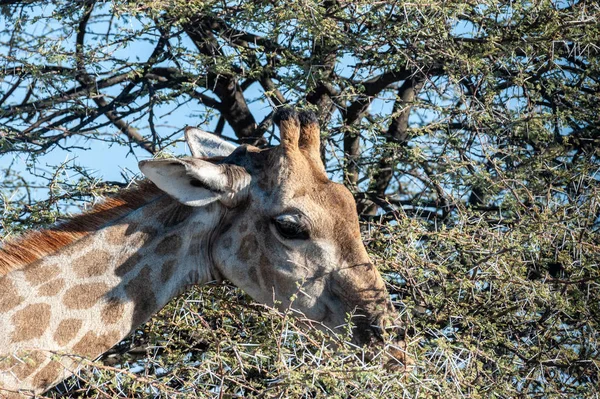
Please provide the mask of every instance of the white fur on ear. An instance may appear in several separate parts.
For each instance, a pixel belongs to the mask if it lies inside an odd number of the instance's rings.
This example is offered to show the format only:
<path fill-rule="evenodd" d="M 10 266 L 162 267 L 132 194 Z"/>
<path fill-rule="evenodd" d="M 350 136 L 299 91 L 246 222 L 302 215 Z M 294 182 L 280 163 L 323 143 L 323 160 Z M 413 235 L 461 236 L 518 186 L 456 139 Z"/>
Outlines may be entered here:
<path fill-rule="evenodd" d="M 247 195 L 247 188 L 251 180 L 250 176 L 244 169 L 234 165 L 220 164 L 214 164 L 208 161 L 190 157 L 184 158 L 162 159 L 147 160 L 139 162 L 140 171 L 159 188 L 185 205 L 198 207 L 207 205 L 218 200 L 228 206 L 234 206 Z"/>
<path fill-rule="evenodd" d="M 214 134 L 206 132 L 197 128 L 189 127 L 185 127 L 185 136 L 186 142 L 191 151 L 192 155 L 197 158 L 221 156 L 225 157 L 231 154 L 237 147 L 237 146 L 224 140 L 220 137 Z"/>
<path fill-rule="evenodd" d="M 169 194 L 185 205 L 198 207 L 207 205 L 219 199 L 220 193 L 212 190 L 207 186 L 201 183 L 195 184 L 196 178 L 190 172 L 190 168 L 186 163 L 179 159 L 156 159 L 154 160 L 147 160 L 139 162 L 139 167 L 142 173 L 163 191 Z M 215 165 L 209 164 L 205 173 L 211 177 L 215 177 L 219 178 L 219 171 Z"/>

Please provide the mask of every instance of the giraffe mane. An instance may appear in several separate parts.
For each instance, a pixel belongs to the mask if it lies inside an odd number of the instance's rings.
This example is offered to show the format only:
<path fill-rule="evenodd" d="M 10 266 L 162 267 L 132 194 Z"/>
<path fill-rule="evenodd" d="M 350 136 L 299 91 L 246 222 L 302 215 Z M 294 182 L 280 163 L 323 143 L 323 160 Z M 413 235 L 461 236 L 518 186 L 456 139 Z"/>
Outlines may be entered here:
<path fill-rule="evenodd" d="M 146 204 L 152 199 L 162 192 L 152 183 L 148 181 L 143 181 L 138 186 L 124 190 L 112 197 L 107 198 L 94 206 L 88 211 L 73 217 L 69 220 L 51 227 L 44 229 L 30 231 L 0 244 L 0 278 L 14 270 L 19 269 L 48 255 L 86 236 L 110 222 L 122 217 Z"/>

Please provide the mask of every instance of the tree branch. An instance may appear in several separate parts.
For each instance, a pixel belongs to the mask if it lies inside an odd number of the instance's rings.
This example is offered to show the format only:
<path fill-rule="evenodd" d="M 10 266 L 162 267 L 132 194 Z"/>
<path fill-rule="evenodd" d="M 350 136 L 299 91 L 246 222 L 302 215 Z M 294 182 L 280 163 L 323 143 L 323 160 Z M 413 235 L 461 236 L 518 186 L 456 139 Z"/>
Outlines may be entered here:
<path fill-rule="evenodd" d="M 206 74 L 206 80 L 209 88 L 215 93 L 220 100 L 221 106 L 220 111 L 232 128 L 239 139 L 243 142 L 252 141 L 256 139 L 257 129 L 257 125 L 255 120 L 249 109 L 243 94 L 243 91 L 234 76 L 210 71 Z M 218 44 L 213 34 L 210 30 L 216 26 L 207 18 L 198 17 L 198 18 L 183 25 L 184 30 L 192 40 L 200 53 L 209 57 L 214 57 L 221 54 Z"/>
<path fill-rule="evenodd" d="M 405 147 L 409 140 L 408 131 L 408 125 L 410 113 L 415 100 L 425 81 L 425 77 L 422 76 L 406 79 L 398 90 L 397 98 L 394 104 L 392 115 L 394 116 L 385 135 L 387 146 L 380 158 L 378 166 L 369 186 L 369 192 L 373 191 L 377 197 L 385 197 L 385 193 L 394 173 L 394 166 L 397 162 L 397 156 L 399 151 L 399 147 Z M 367 206 L 361 210 L 369 214 L 375 213 L 377 206 Z"/>
<path fill-rule="evenodd" d="M 84 52 L 84 43 L 86 27 L 94 7 L 93 2 L 86 5 L 84 14 L 78 26 L 76 40 L 75 58 L 77 67 L 76 79 L 84 86 L 91 88 L 95 87 L 95 79 L 86 71 L 83 50 Z M 144 139 L 142 135 L 136 129 L 132 127 L 118 116 L 117 113 L 111 110 L 103 96 L 91 96 L 92 100 L 97 104 L 100 109 L 104 110 L 104 114 L 119 130 L 133 141 L 137 143 L 140 147 L 154 155 L 155 149 L 150 142 Z"/>
<path fill-rule="evenodd" d="M 344 181 L 351 186 L 355 186 L 358 182 L 358 171 L 359 167 L 357 163 L 359 157 L 360 143 L 360 135 L 347 128 L 355 124 L 363 116 L 374 97 L 391 84 L 401 80 L 407 79 L 415 73 L 407 69 L 398 70 L 386 72 L 366 81 L 359 83 L 364 89 L 362 93 L 347 109 L 343 114 L 344 124 L 346 128 L 343 143 L 346 160 L 344 175 Z"/>

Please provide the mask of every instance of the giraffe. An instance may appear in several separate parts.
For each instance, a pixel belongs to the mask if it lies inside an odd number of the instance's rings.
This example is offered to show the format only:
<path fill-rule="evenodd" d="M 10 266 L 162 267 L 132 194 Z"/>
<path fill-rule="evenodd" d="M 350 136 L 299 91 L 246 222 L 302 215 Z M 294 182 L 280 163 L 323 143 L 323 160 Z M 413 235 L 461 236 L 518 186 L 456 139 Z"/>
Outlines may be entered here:
<path fill-rule="evenodd" d="M 76 371 L 81 357 L 94 359 L 116 344 L 189 286 L 226 278 L 258 302 L 284 309 L 291 306 L 306 317 L 334 330 L 346 324 L 347 315 L 351 313 L 353 341 L 360 345 L 379 340 L 384 322 L 396 315 L 379 272 L 371 263 L 362 242 L 354 198 L 345 187 L 328 179 L 319 153 L 320 135 L 318 121 L 313 113 L 284 107 L 273 117 L 280 130 L 281 145 L 262 150 L 246 145 L 238 147 L 196 129 L 186 129 L 186 140 L 192 152 L 192 157 L 144 160 L 138 164 L 147 181 L 103 202 L 66 223 L 46 230 L 33 231 L 0 247 L 0 397 L 25 397 L 42 393 Z"/>

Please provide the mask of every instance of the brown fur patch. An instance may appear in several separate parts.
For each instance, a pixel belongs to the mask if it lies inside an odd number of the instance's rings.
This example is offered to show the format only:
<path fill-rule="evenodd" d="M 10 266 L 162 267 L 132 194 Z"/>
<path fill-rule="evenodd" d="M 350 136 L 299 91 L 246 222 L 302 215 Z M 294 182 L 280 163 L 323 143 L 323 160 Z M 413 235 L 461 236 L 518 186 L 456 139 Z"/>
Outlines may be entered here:
<path fill-rule="evenodd" d="M 60 272 L 59 266 L 55 264 L 49 265 L 44 265 L 43 262 L 37 262 L 27 266 L 23 270 L 26 280 L 30 283 L 35 286 L 46 282 L 57 276 Z"/>
<path fill-rule="evenodd" d="M 128 235 L 128 231 L 134 231 L 140 228 L 136 222 L 131 224 L 116 224 L 112 226 L 110 230 L 106 231 L 104 238 L 107 243 L 111 245 L 122 245 L 126 239 Z"/>
<path fill-rule="evenodd" d="M 82 324 L 82 320 L 70 318 L 61 321 L 58 327 L 53 336 L 54 340 L 61 346 L 65 346 L 76 336 L 80 329 Z"/>
<path fill-rule="evenodd" d="M 173 234 L 173 235 L 168 236 L 161 240 L 157 245 L 155 252 L 157 255 L 161 255 L 173 254 L 177 252 L 181 247 L 182 243 L 182 239 L 177 235 Z"/>
<path fill-rule="evenodd" d="M 157 230 L 148 226 L 142 226 L 138 223 L 132 223 L 130 224 L 118 224 L 114 225 L 106 232 L 105 237 L 106 241 L 111 245 L 121 246 L 125 243 L 130 243 L 128 244 L 136 243 L 136 246 L 141 246 L 157 233 Z"/>
<path fill-rule="evenodd" d="M 11 339 L 14 342 L 20 342 L 29 340 L 40 337 L 47 329 L 50 321 L 51 313 L 51 309 L 50 305 L 43 303 L 29 305 L 16 313 L 12 317 L 12 321 L 14 326 L 14 330 Z"/>
<path fill-rule="evenodd" d="M 153 290 L 153 285 L 151 279 L 151 270 L 149 266 L 145 266 L 136 277 L 126 284 L 125 289 L 128 297 L 135 303 L 133 315 L 132 326 L 138 326 L 148 319 L 157 309 L 156 299 Z"/>
<path fill-rule="evenodd" d="M 137 246 L 141 246 L 157 235 L 158 231 L 158 230 L 152 227 L 148 226 L 144 226 L 138 231 L 135 232 L 130 236 L 135 239 L 132 240 L 140 244 Z"/>
<path fill-rule="evenodd" d="M 59 293 L 65 285 L 64 279 L 60 278 L 48 282 L 38 288 L 38 294 L 41 296 L 53 296 Z"/>
<path fill-rule="evenodd" d="M 77 276 L 81 278 L 87 278 L 101 275 L 107 270 L 110 259 L 110 254 L 104 250 L 93 250 L 73 261 L 72 268 Z"/>
<path fill-rule="evenodd" d="M 194 259 L 202 256 L 201 250 L 203 249 L 202 243 L 203 243 L 206 237 L 202 234 L 194 234 L 192 238 L 189 243 L 187 254 L 183 256 L 189 259 Z"/>
<path fill-rule="evenodd" d="M 243 261 L 247 261 L 251 258 L 252 254 L 256 251 L 258 247 L 258 243 L 254 235 L 249 234 L 243 237 L 241 242 L 240 247 L 237 253 L 238 257 Z"/>
<path fill-rule="evenodd" d="M 128 257 L 127 257 L 125 261 L 119 266 L 115 269 L 115 275 L 120 276 L 120 277 L 124 276 L 136 267 L 142 258 L 141 254 L 135 253 Z"/>
<path fill-rule="evenodd" d="M 66 292 L 63 298 L 63 302 L 69 309 L 89 309 L 95 305 L 109 289 L 108 285 L 104 283 L 89 283 L 85 284 L 81 284 L 71 288 Z"/>
<path fill-rule="evenodd" d="M 58 361 L 52 361 L 43 368 L 33 376 L 33 385 L 41 389 L 47 388 L 53 385 L 55 381 L 59 379 L 63 367 Z"/>
<path fill-rule="evenodd" d="M 255 226 L 256 232 L 258 232 L 260 234 L 266 234 L 269 228 L 268 223 L 263 220 L 264 219 L 260 219 L 255 222 Z"/>
<path fill-rule="evenodd" d="M 115 298 L 111 298 L 102 310 L 101 315 L 102 321 L 106 324 L 115 324 L 124 317 L 124 313 L 125 307 L 124 303 L 119 300 Z"/>
<path fill-rule="evenodd" d="M 0 293 L 3 293 L 0 296 L 0 313 L 6 312 L 12 309 L 18 305 L 23 302 L 23 297 L 19 295 L 19 294 L 11 279 L 5 277 L 0 279 Z"/>
<path fill-rule="evenodd" d="M 304 186 L 303 186 L 299 188 L 294 192 L 293 198 L 300 198 L 306 196 L 308 191 L 306 187 Z"/>
<path fill-rule="evenodd" d="M 72 351 L 76 354 L 93 359 L 105 352 L 119 341 L 121 337 L 119 333 L 115 332 L 99 335 L 93 332 L 88 332 L 77 344 L 73 346 Z"/>
<path fill-rule="evenodd" d="M 265 255 L 261 253 L 259 261 L 259 267 L 260 275 L 264 284 L 265 284 L 266 288 L 270 290 L 273 285 L 273 274 L 271 268 L 271 263 Z"/>
<path fill-rule="evenodd" d="M 0 250 L 0 275 L 4 275 L 12 270 L 20 268 L 42 258 L 47 255 L 76 241 L 97 230 L 111 221 L 141 207 L 154 197 L 162 193 L 155 185 L 148 181 L 144 181 L 136 188 L 123 191 L 116 196 L 96 205 L 89 211 L 75 217 L 69 221 L 48 229 L 29 232 L 13 240 L 5 242 Z"/>
<path fill-rule="evenodd" d="M 169 260 L 165 262 L 164 262 L 162 266 L 161 273 L 161 280 L 164 284 L 165 283 L 169 280 L 172 275 L 176 265 L 177 261 L 175 260 Z"/>
<path fill-rule="evenodd" d="M 252 282 L 259 284 L 259 281 L 257 272 L 256 267 L 252 266 L 249 269 L 248 275 Z"/>

